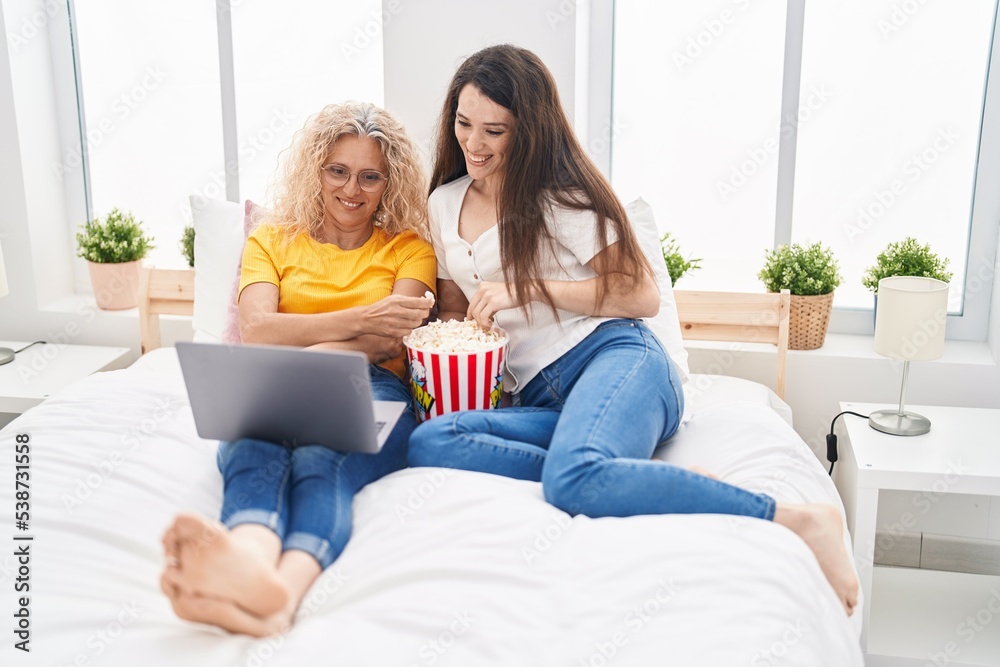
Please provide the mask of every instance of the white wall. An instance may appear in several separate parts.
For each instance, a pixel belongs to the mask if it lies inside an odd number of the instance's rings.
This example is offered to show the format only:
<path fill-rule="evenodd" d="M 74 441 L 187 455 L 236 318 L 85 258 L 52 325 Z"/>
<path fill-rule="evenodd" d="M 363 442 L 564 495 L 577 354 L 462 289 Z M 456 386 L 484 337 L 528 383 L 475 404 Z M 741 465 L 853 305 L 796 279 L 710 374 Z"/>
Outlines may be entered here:
<path fill-rule="evenodd" d="M 486 9 L 487 4 L 457 0 L 383 0 L 384 15 L 392 16 L 384 28 L 385 106 L 402 121 L 411 135 L 422 146 L 429 165 L 433 133 L 443 104 L 447 86 L 458 65 L 467 57 L 484 47 L 502 43 L 509 43 L 532 50 L 546 63 L 556 79 L 561 99 L 569 117 L 573 120 L 575 91 L 575 14 L 578 3 L 567 0 L 511 0 L 500 3 L 489 3 L 493 10 Z M 588 3 L 579 3 L 581 11 Z"/>
<path fill-rule="evenodd" d="M 0 26 L 0 188 L 0 235 L 12 294 L 0 300 L 0 340 L 70 339 L 74 343 L 132 346 L 138 356 L 138 325 L 135 316 L 96 311 L 77 298 L 54 303 L 49 299 L 72 252 L 67 238 L 49 230 L 63 224 L 61 204 L 39 155 L 51 153 L 57 135 L 51 79 L 45 71 L 50 50 L 44 30 L 8 59 L 8 42 L 19 33 L 21 13 L 11 20 L 13 3 L 4 3 Z M 575 6 L 567 0 L 511 0 L 501 12 L 472 12 L 479 4 L 452 0 L 383 0 L 384 11 L 392 17 L 385 26 L 385 105 L 400 117 L 413 135 L 428 147 L 448 81 L 461 59 L 487 44 L 508 41 L 536 51 L 552 69 L 572 119 L 575 94 Z M 786 399 L 795 411 L 796 429 L 823 459 L 822 437 L 841 400 L 896 403 L 899 387 L 900 371 L 871 351 L 871 341 L 862 337 L 836 337 L 816 352 L 791 352 Z M 1000 355 L 1000 318 L 992 318 L 988 344 L 951 344 L 944 360 L 912 365 L 907 403 L 974 406 L 1000 408 L 1000 370 L 993 358 Z M 700 347 L 692 351 L 691 364 L 695 372 L 714 370 L 718 364 L 729 373 L 773 384 L 773 353 L 750 351 L 734 354 Z M 190 324 L 182 319 L 164 323 L 164 344 L 190 336 Z M 17 4 L 19 13 L 44 7 L 41 1 Z M 1000 312 L 1000 290 L 993 290 L 993 313 Z"/>

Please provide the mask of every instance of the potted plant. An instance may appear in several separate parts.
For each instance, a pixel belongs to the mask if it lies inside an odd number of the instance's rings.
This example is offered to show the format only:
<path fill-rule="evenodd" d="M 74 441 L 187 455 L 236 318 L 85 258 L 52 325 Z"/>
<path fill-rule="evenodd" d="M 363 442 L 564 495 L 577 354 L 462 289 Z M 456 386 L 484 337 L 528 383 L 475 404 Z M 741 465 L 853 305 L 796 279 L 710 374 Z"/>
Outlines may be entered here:
<path fill-rule="evenodd" d="M 816 349 L 823 345 L 831 311 L 834 291 L 841 281 L 838 264 L 831 251 L 817 242 L 811 245 L 787 244 L 766 252 L 765 263 L 758 276 L 769 292 L 778 292 L 787 288 L 791 293 L 789 332 L 789 348 L 800 350 Z"/>
<path fill-rule="evenodd" d="M 135 219 L 131 213 L 114 208 L 103 220 L 97 218 L 86 223 L 76 235 L 79 256 L 87 260 L 93 289 L 98 307 L 109 310 L 133 308 L 138 305 L 139 272 L 141 260 L 154 245 L 152 237 L 145 234 L 142 228 L 142 222 Z"/>
<path fill-rule="evenodd" d="M 189 225 L 184 228 L 180 244 L 180 248 L 183 255 L 187 262 L 189 267 L 193 268 L 195 259 L 194 256 L 194 251 L 195 229 L 193 225 Z"/>
<path fill-rule="evenodd" d="M 686 259 L 681 255 L 679 246 L 669 233 L 665 233 L 660 240 L 663 255 L 671 281 L 671 285 L 676 285 L 678 280 L 686 273 L 700 268 L 701 258 L 690 258 Z"/>
<path fill-rule="evenodd" d="M 932 251 L 929 244 L 922 245 L 912 237 L 906 237 L 903 241 L 891 243 L 877 256 L 875 264 L 868 267 L 861 281 L 877 298 L 878 284 L 882 278 L 894 276 L 906 276 L 929 277 L 949 284 L 953 273 L 947 270 L 950 259 L 942 258 Z"/>

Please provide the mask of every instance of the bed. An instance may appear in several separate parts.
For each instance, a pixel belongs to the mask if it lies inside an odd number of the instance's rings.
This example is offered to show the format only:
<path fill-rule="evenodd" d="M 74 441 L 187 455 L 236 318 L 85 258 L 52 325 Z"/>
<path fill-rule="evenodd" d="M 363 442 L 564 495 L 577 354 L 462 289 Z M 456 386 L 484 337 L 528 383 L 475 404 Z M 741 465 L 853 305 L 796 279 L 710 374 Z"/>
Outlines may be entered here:
<path fill-rule="evenodd" d="M 223 487 L 215 465 L 216 444 L 197 437 L 174 350 L 149 344 L 150 351 L 128 369 L 96 374 L 57 394 L 0 430 L 0 454 L 6 482 L 0 486 L 0 508 L 14 508 L 13 459 L 17 436 L 28 435 L 31 449 L 31 655 L 25 664 L 56 666 L 202 665 L 276 667 L 318 664 L 354 666 L 525 665 L 581 667 L 667 665 L 863 665 L 859 642 L 861 613 L 846 617 L 811 553 L 793 533 L 771 522 L 714 515 L 644 516 L 621 519 L 572 518 L 544 502 L 539 484 L 477 473 L 426 468 L 399 471 L 366 488 L 356 499 L 354 536 L 344 553 L 307 594 L 294 629 L 286 635 L 257 641 L 177 619 L 157 585 L 163 562 L 160 537 L 178 510 L 217 516 Z M 790 409 L 769 387 L 736 378 L 694 375 L 688 384 L 685 420 L 677 436 L 656 451 L 657 459 L 685 466 L 699 465 L 736 484 L 792 502 L 819 501 L 842 507 L 833 484 L 816 458 L 791 427 Z M 144 332 L 156 330 L 156 313 L 190 308 L 191 288 L 186 275 L 145 275 Z M 8 620 L 17 602 L 13 590 L 18 567 L 9 541 L 0 558 L 2 612 Z M 721 324 L 698 322 L 697 295 L 679 294 L 680 321 L 691 337 Z M 21 657 L 8 633 L 0 662 Z M 751 316 L 781 330 L 771 314 Z M 767 307 L 781 315 L 781 298 Z"/>
<path fill-rule="evenodd" d="M 31 664 L 53 666 L 216 665 L 250 667 L 314 664 L 418 667 L 434 665 L 602 667 L 606 665 L 863 665 L 859 644 L 861 613 L 846 617 L 812 555 L 800 540 L 781 526 L 757 520 L 711 515 L 593 519 L 569 516 L 544 502 L 539 484 L 490 475 L 428 468 L 399 471 L 366 488 L 355 500 L 355 532 L 346 550 L 307 595 L 291 633 L 259 641 L 177 619 L 157 585 L 163 562 L 159 538 L 179 510 L 218 516 L 223 486 L 215 464 L 216 443 L 197 437 L 174 349 L 160 347 L 160 314 L 190 314 L 196 333 L 224 340 L 234 327 L 234 268 L 254 206 L 192 198 L 199 270 L 144 269 L 140 301 L 141 359 L 128 369 L 93 375 L 24 414 L 0 432 L 3 478 L 13 480 L 16 441 L 30 440 L 31 499 L 30 544 Z M 661 285 L 661 313 L 650 323 L 675 359 L 686 358 L 682 338 L 776 345 L 775 389 L 733 377 L 693 375 L 685 386 L 686 408 L 682 428 L 654 457 L 677 465 L 706 467 L 724 480 L 792 502 L 828 502 L 842 509 L 836 490 L 815 456 L 791 427 L 791 411 L 783 401 L 789 296 L 672 291 L 658 248 L 658 232 L 648 205 L 638 199 L 627 208 Z M 19 563 L 7 547 L 0 558 L 0 609 L 5 615 L 22 606 L 15 595 Z M 0 484 L 0 507 L 15 507 L 13 481 Z M 0 665 L 22 655 L 7 643 L 0 650 Z"/>

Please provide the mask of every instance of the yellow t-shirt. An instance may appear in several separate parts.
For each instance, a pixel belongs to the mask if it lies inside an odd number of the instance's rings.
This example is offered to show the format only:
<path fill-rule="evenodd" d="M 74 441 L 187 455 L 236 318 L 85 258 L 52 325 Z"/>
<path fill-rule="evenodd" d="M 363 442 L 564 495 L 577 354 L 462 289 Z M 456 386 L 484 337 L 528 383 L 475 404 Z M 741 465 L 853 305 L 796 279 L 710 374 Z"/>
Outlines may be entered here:
<path fill-rule="evenodd" d="M 244 250 L 239 291 L 252 283 L 265 282 L 276 285 L 279 290 L 278 313 L 312 314 L 342 310 L 353 307 L 370 305 L 390 295 L 396 281 L 405 278 L 417 279 L 433 290 L 436 284 L 436 260 L 432 247 L 413 232 L 403 232 L 393 237 L 377 226 L 368 240 L 358 249 L 344 250 L 333 244 L 319 242 L 306 233 L 300 234 L 286 244 L 281 230 L 271 226 L 260 226 L 249 235 Z M 402 357 L 379 364 L 402 378 L 405 365 Z"/>

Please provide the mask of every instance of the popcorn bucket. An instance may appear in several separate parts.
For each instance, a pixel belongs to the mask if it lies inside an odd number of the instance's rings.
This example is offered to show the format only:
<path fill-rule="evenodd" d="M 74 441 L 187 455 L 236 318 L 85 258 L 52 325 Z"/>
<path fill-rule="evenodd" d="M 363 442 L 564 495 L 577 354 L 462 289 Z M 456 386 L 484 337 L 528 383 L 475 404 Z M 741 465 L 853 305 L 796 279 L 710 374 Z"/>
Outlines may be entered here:
<path fill-rule="evenodd" d="M 491 348 L 465 352 L 447 352 L 437 349 L 422 349 L 409 344 L 410 336 L 402 338 L 406 348 L 410 374 L 410 386 L 418 422 L 422 422 L 437 416 L 464 410 L 498 408 L 503 390 L 503 362 L 509 337 L 503 330 L 496 326 L 493 331 L 503 338 Z"/>

